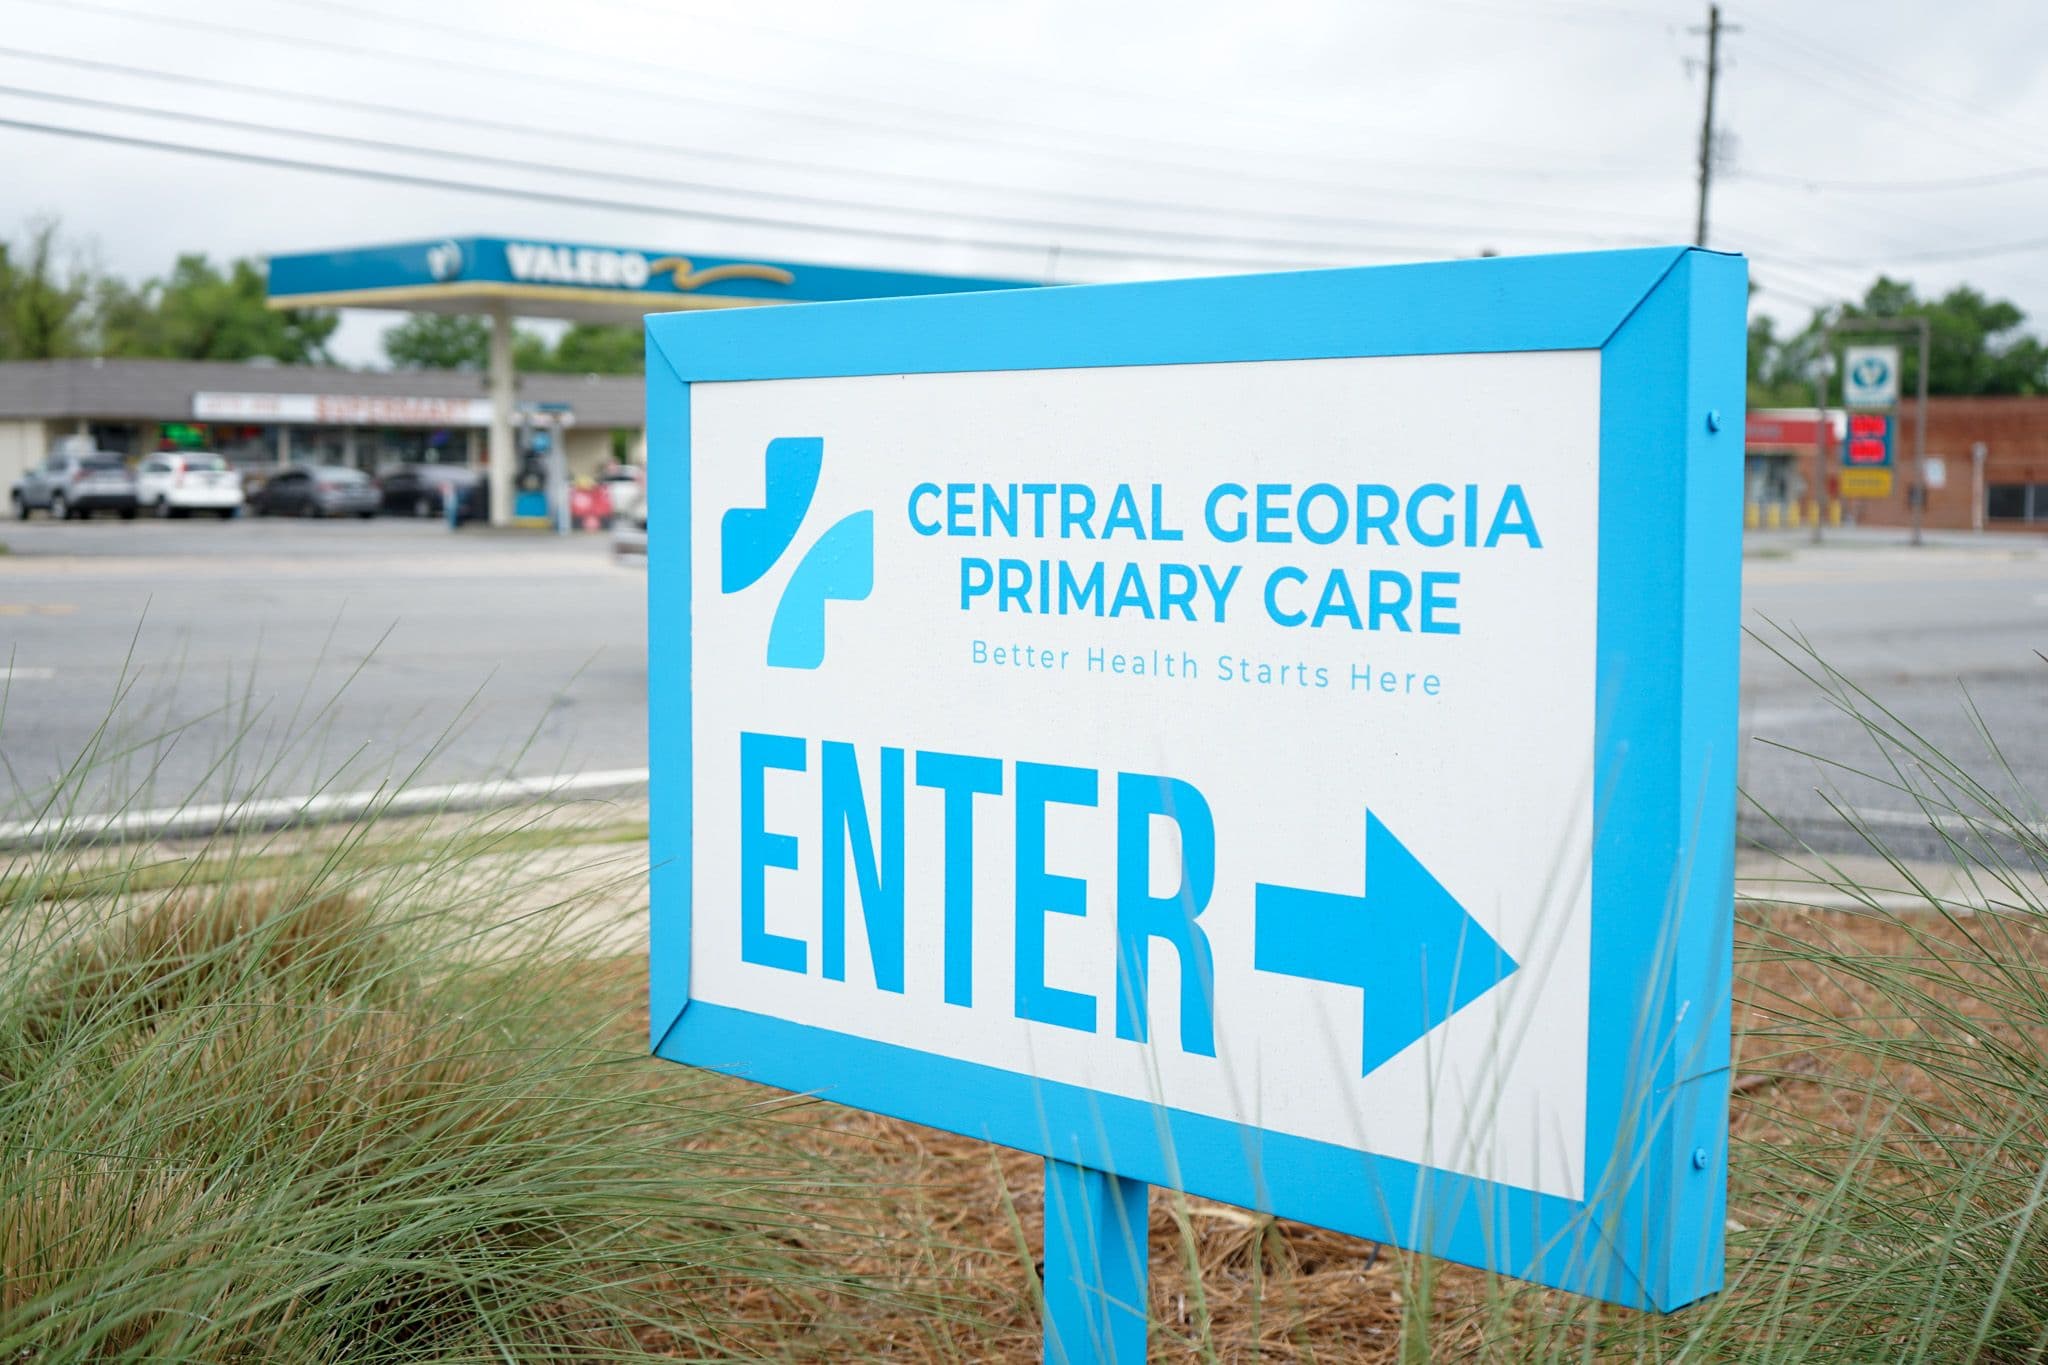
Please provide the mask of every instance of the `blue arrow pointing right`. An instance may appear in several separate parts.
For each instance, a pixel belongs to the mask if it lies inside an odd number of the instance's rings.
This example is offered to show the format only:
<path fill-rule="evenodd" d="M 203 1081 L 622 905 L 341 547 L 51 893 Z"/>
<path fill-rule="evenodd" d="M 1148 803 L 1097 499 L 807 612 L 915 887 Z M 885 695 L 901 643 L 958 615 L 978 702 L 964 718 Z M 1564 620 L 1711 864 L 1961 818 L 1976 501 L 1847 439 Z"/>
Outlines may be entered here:
<path fill-rule="evenodd" d="M 1366 813 L 1365 894 L 1357 896 L 1265 883 L 1255 887 L 1254 967 L 1259 971 L 1360 988 L 1364 991 L 1361 1075 L 1368 1075 L 1511 974 L 1519 966 L 1370 810 Z"/>

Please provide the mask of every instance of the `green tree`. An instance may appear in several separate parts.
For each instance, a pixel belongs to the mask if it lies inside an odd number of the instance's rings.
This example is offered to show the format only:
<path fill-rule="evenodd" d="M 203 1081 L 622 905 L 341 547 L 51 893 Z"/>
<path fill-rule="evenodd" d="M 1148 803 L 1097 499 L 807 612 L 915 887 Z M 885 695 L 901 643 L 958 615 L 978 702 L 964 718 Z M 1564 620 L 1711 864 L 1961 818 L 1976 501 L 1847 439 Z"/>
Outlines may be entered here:
<path fill-rule="evenodd" d="M 553 345 L 540 333 L 522 330 L 514 333 L 513 368 L 525 373 L 577 373 L 636 374 L 642 371 L 642 343 L 639 328 L 580 323 L 572 325 Z M 487 369 L 490 334 L 489 320 L 473 316 L 417 314 L 383 334 L 386 356 L 399 368 L 477 370 Z"/>
<path fill-rule="evenodd" d="M 1902 392 L 1912 394 L 1918 383 L 1917 337 L 1910 329 L 1858 330 L 1859 320 L 1928 318 L 1930 329 L 1929 393 L 1933 395 L 2014 395 L 2048 393 L 2048 346 L 2024 329 L 2025 313 L 2009 301 L 1993 300 L 1970 286 L 1959 286 L 1935 300 L 1921 300 L 1909 283 L 1880 276 L 1859 301 L 1819 310 L 1803 331 L 1781 337 L 1768 317 L 1752 319 L 1749 331 L 1749 402 L 1754 406 L 1793 406 L 1813 403 L 1812 375 L 1825 328 L 1833 331 L 1837 349 L 1845 341 L 1882 339 L 1899 343 L 1902 353 Z M 1839 376 L 1829 389 L 1829 401 L 1839 401 Z"/>
<path fill-rule="evenodd" d="M 132 285 L 116 276 L 102 275 L 92 281 L 87 308 L 90 330 L 86 348 L 94 354 L 120 356 L 153 354 L 146 347 L 154 344 L 156 304 L 146 281 L 142 286 Z"/>
<path fill-rule="evenodd" d="M 1816 400 L 1811 378 L 1821 342 L 1821 331 L 1812 323 L 1796 334 L 1781 337 L 1772 318 L 1761 314 L 1750 321 L 1748 343 L 1748 401 L 1751 407 L 1808 406 Z"/>
<path fill-rule="evenodd" d="M 577 323 L 566 331 L 551 350 L 537 358 L 538 363 L 528 364 L 523 361 L 521 367 L 538 371 L 608 374 L 638 374 L 643 372 L 643 341 L 639 327 Z"/>
<path fill-rule="evenodd" d="M 96 348 L 105 355 L 206 360 L 242 360 L 265 357 L 289 364 L 332 364 L 327 344 L 340 320 L 332 310 L 270 309 L 262 263 L 250 258 L 235 259 L 223 271 L 201 253 L 180 254 L 169 276 L 149 280 L 134 288 L 112 277 L 97 282 L 92 293 Z"/>
<path fill-rule="evenodd" d="M 80 353 L 89 327 L 86 305 L 93 288 L 90 273 L 79 265 L 67 271 L 60 264 L 59 224 L 47 217 L 30 223 L 20 243 L 0 242 L 0 359 L 29 360 L 56 358 Z"/>
<path fill-rule="evenodd" d="M 382 339 L 384 352 L 393 365 L 402 369 L 445 369 L 480 371 L 488 367 L 490 324 L 486 319 L 474 316 L 417 312 L 400 324 L 384 332 Z"/>
<path fill-rule="evenodd" d="M 270 309 L 263 264 L 245 257 L 218 268 L 202 253 L 181 254 L 169 275 L 135 285 L 76 263 L 66 270 L 58 263 L 65 253 L 56 219 L 32 222 L 20 243 L 0 242 L 0 358 L 31 359 L 86 354 L 127 357 L 238 360 L 266 357 L 293 364 L 332 363 L 327 347 L 340 319 L 332 310 Z"/>
<path fill-rule="evenodd" d="M 2026 314 L 2010 301 L 1992 300 L 1974 288 L 1960 285 L 1934 301 L 1920 301 L 1910 284 L 1880 277 L 1859 305 L 1845 307 L 1836 321 L 1836 331 L 1852 338 L 1859 318 L 1904 319 L 1926 317 L 1930 324 L 1930 362 L 1928 385 L 1931 394 L 1982 395 L 2037 394 L 2048 390 L 2048 351 L 2039 339 L 2023 330 Z M 1918 358 L 1914 333 L 1898 333 L 1902 346 L 1901 382 L 1904 393 L 1914 393 L 1918 382 Z"/>
<path fill-rule="evenodd" d="M 327 344 L 340 320 L 332 310 L 269 308 L 264 270 L 259 261 L 242 257 L 219 269 L 202 252 L 179 255 L 169 276 L 150 280 L 133 292 L 116 285 L 103 286 L 98 296 L 100 341 L 107 355 L 238 361 L 265 356 L 289 364 L 332 364 Z"/>

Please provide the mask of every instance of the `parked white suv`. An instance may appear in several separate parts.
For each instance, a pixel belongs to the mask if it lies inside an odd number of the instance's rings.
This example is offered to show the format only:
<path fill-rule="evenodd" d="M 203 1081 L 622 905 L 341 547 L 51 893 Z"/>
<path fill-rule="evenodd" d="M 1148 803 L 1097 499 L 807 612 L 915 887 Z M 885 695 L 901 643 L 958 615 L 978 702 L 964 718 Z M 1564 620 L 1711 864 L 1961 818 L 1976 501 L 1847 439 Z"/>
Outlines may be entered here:
<path fill-rule="evenodd" d="M 241 475 L 232 469 L 224 458 L 210 452 L 161 452 L 144 459 L 136 471 L 136 495 L 139 506 L 161 517 L 186 516 L 196 512 L 208 512 L 225 519 L 233 516 L 245 503 Z"/>

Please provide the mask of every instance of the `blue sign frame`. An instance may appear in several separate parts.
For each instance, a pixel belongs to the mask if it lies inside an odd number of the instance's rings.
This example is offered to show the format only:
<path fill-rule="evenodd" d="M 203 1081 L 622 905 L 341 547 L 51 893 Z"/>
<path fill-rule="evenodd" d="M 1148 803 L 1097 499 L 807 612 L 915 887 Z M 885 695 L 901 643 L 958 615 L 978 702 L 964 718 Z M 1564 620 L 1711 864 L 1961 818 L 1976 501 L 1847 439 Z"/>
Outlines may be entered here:
<path fill-rule="evenodd" d="M 1672 1311 L 1721 1287 L 1728 1143 L 1746 274 L 1743 258 L 1687 248 L 1655 249 L 652 317 L 648 320 L 651 835 L 651 1046 L 656 1055 L 1039 1153 L 1058 1162 L 1177 1188 L 1635 1307 Z M 1569 349 L 1601 352 L 1596 721 L 1585 1200 L 1574 1200 L 688 999 L 692 870 L 690 385 L 735 380 Z"/>

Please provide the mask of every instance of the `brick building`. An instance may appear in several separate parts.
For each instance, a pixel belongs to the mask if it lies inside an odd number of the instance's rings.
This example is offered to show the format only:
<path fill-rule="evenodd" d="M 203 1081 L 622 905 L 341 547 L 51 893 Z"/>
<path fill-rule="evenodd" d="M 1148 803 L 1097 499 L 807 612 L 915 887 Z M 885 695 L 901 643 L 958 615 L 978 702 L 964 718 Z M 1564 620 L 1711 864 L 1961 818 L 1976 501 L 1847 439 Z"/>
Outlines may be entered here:
<path fill-rule="evenodd" d="M 1929 528 L 2048 531 L 2048 397 L 1932 397 L 1928 403 L 1925 525 Z M 1894 444 L 1898 476 L 1891 499 L 1859 502 L 1856 519 L 1864 525 L 1904 525 L 1910 522 L 1909 490 L 1914 480 L 1915 403 L 1910 399 L 1901 402 Z M 1982 446 L 1981 470 L 1975 451 Z"/>
<path fill-rule="evenodd" d="M 1925 527 L 1936 529 L 2048 532 L 2048 397 L 1933 397 L 1928 402 Z M 1812 409 L 1752 411 L 1748 426 L 1748 499 L 1751 525 L 1797 524 L 1813 516 L 1814 425 Z M 1917 408 L 1908 398 L 1899 405 L 1893 440 L 1895 478 L 1889 498 L 1839 500 L 1840 447 L 1844 418 L 1838 409 L 1830 414 L 1825 470 L 1828 499 L 1841 518 L 1863 525 L 1900 526 L 1910 524 Z"/>

